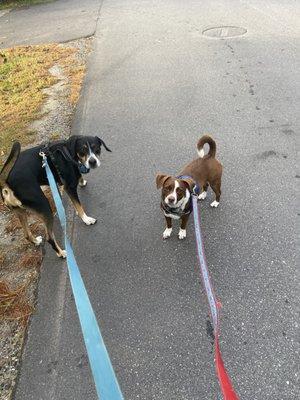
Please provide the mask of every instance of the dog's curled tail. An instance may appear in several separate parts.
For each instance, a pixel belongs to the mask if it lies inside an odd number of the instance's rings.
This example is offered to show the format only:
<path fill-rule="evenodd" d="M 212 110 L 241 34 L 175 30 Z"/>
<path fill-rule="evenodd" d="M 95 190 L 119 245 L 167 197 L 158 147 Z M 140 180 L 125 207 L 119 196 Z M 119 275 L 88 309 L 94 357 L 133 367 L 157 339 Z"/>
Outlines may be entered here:
<path fill-rule="evenodd" d="M 203 158 L 205 154 L 203 148 L 205 143 L 209 144 L 209 151 L 207 155 L 204 157 L 210 157 L 214 158 L 216 154 L 216 143 L 212 137 L 208 135 L 203 135 L 199 140 L 197 144 L 197 151 L 200 158 Z"/>
<path fill-rule="evenodd" d="M 6 182 L 8 178 L 10 173 L 14 166 L 19 156 L 20 152 L 21 146 L 19 142 L 15 142 L 12 147 L 11 151 L 0 173 L 0 187 L 1 189 L 6 186 L 7 186 Z"/>

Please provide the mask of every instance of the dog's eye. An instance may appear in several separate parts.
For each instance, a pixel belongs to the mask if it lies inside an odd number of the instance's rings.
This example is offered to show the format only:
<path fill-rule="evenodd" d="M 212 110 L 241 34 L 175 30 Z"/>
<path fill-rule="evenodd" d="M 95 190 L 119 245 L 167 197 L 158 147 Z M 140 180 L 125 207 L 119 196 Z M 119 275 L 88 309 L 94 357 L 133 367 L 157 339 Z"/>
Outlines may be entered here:
<path fill-rule="evenodd" d="M 85 156 L 85 152 L 83 151 L 79 151 L 78 154 L 79 157 L 83 158 Z"/>
<path fill-rule="evenodd" d="M 170 185 L 168 186 L 167 186 L 164 188 L 168 191 L 172 191 L 173 187 Z"/>

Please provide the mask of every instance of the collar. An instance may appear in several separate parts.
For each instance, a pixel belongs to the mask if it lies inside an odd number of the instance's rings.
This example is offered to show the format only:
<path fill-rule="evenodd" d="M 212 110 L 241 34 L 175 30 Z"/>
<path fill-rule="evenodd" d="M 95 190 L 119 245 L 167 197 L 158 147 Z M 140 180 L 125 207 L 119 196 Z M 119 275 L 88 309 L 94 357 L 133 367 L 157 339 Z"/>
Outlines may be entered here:
<path fill-rule="evenodd" d="M 85 165 L 80 162 L 78 164 L 79 171 L 81 174 L 85 174 L 89 173 L 90 169 L 85 166 Z"/>

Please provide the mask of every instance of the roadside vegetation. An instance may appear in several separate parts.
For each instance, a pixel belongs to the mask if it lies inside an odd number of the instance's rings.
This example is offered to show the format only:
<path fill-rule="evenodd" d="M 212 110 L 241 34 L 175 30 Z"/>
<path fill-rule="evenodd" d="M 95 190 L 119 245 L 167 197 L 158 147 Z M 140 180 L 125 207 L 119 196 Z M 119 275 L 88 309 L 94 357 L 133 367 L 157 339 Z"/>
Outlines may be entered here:
<path fill-rule="evenodd" d="M 33 5 L 44 3 L 48 3 L 53 1 L 55 0 L 4 0 L 0 1 L 0 10 L 7 9 L 15 8 Z"/>
<path fill-rule="evenodd" d="M 75 104 L 79 95 L 79 91 L 84 73 L 84 66 L 74 64 L 74 60 L 76 49 L 67 48 L 54 44 L 53 45 L 31 46 L 25 46 L 1 50 L 0 62 L 0 165 L 2 164 L 14 140 L 19 140 L 25 145 L 31 143 L 35 140 L 35 132 L 30 129 L 30 122 L 41 117 L 41 106 L 47 96 L 43 89 L 47 88 L 56 83 L 57 78 L 48 71 L 54 65 L 60 64 L 64 70 L 64 73 L 70 78 L 70 101 Z"/>
<path fill-rule="evenodd" d="M 23 46 L 6 49 L 0 49 L 0 169 L 7 156 L 14 141 L 20 140 L 23 150 L 27 146 L 56 139 L 68 137 L 73 113 L 78 99 L 85 71 L 86 58 L 90 48 L 90 39 L 82 39 L 63 45 L 55 44 L 31 46 Z M 43 247 L 33 247 L 25 238 L 19 222 L 15 215 L 9 211 L 0 199 L 0 351 L 0 400 L 11 400 L 17 376 L 27 325 L 30 315 L 34 312 L 36 303 L 36 291 L 43 255 Z M 34 235 L 45 235 L 43 226 L 36 217 L 29 215 L 30 227 Z"/>

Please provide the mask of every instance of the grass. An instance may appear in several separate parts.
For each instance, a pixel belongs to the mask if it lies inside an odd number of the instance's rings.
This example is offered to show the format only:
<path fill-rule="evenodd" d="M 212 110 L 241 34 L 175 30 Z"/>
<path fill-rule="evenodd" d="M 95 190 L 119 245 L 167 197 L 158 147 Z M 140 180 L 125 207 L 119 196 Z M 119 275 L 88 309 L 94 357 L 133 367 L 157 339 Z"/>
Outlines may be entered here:
<path fill-rule="evenodd" d="M 55 0 L 1 0 L 3 1 L 0 0 L 0 10 L 7 9 L 22 7 L 26 6 L 35 5 L 43 3 L 48 3 L 53 1 Z"/>
<path fill-rule="evenodd" d="M 35 134 L 30 128 L 30 123 L 34 120 L 41 117 L 41 108 L 46 96 L 43 90 L 44 89 L 56 83 L 57 79 L 48 71 L 52 66 L 58 64 L 62 66 L 69 79 L 70 89 L 70 103 L 76 104 L 79 94 L 82 81 L 85 71 L 84 67 L 74 62 L 75 58 L 76 49 L 63 47 L 57 44 L 50 45 L 24 46 L 1 50 L 0 68 L 0 165 L 2 164 L 10 149 L 13 141 L 18 140 L 24 145 L 34 142 Z"/>

